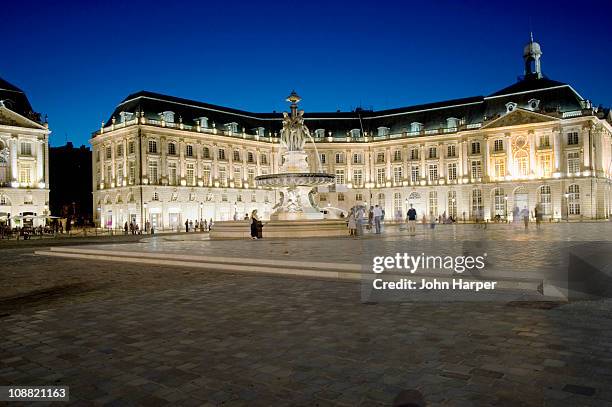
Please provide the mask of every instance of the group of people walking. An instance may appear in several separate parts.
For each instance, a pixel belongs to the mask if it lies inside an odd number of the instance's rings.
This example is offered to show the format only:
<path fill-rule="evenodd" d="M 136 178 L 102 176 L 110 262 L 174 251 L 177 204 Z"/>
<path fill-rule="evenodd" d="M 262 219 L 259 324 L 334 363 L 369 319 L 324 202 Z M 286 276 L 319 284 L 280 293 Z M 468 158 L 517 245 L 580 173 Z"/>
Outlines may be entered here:
<path fill-rule="evenodd" d="M 381 234 L 384 222 L 385 212 L 383 208 L 378 205 L 370 206 L 369 210 L 363 206 L 355 206 L 350 209 L 348 216 L 348 225 L 350 236 L 360 236 L 364 234 L 364 229 L 370 231 L 374 230 L 375 234 Z"/>

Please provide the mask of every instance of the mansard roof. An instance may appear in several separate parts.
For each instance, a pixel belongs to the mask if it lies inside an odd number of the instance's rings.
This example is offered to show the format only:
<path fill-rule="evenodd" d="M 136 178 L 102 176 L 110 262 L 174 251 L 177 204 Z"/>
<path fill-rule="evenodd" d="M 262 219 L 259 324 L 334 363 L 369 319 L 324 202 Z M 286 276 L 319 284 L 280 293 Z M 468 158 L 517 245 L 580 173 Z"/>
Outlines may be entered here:
<path fill-rule="evenodd" d="M 358 109 L 347 112 L 311 112 L 307 110 L 304 116 L 306 124 L 313 133 L 317 129 L 324 129 L 326 136 L 330 134 L 335 137 L 343 137 L 352 129 L 359 129 L 375 136 L 379 127 L 387 127 L 391 133 L 409 132 L 413 122 L 421 123 L 424 130 L 433 130 L 447 127 L 447 118 L 458 118 L 463 126 L 493 120 L 505 114 L 509 103 L 515 103 L 516 107 L 534 110 L 530 105 L 531 100 L 538 100 L 539 104 L 535 111 L 543 114 L 556 115 L 564 112 L 582 110 L 585 101 L 570 85 L 545 78 L 526 77 L 518 82 L 486 96 L 478 96 L 377 111 Z M 282 124 L 282 113 L 257 113 L 145 91 L 141 91 L 130 95 L 119 104 L 111 116 L 117 118 L 121 112 L 134 113 L 141 110 L 148 119 L 159 119 L 159 113 L 166 111 L 175 112 L 175 122 L 180 116 L 185 124 L 194 124 L 194 120 L 200 117 L 208 117 L 210 127 L 214 122 L 218 129 L 228 123 L 237 122 L 239 131 L 243 128 L 250 134 L 255 128 L 263 127 L 267 135 L 280 132 Z"/>
<path fill-rule="evenodd" d="M 21 89 L 5 80 L 0 77 L 0 100 L 6 108 L 18 114 L 36 122 L 40 123 L 40 114 L 33 111 L 32 107 L 25 93 Z"/>

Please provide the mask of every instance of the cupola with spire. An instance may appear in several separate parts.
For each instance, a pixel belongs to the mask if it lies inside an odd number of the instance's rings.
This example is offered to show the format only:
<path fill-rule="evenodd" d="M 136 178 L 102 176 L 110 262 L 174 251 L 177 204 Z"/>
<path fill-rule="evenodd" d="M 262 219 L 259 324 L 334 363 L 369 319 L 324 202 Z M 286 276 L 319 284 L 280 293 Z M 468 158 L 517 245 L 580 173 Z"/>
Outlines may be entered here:
<path fill-rule="evenodd" d="M 525 64 L 525 78 L 542 78 L 542 75 L 540 59 L 542 55 L 540 44 L 533 40 L 533 33 L 530 33 L 530 41 L 524 48 L 523 56 Z"/>

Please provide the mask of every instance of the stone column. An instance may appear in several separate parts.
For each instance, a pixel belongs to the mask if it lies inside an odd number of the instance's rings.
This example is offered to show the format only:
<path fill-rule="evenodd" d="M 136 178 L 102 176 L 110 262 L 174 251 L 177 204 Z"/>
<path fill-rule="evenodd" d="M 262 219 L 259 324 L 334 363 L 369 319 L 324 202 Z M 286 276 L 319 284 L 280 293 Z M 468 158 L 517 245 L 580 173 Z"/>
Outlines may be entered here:
<path fill-rule="evenodd" d="M 19 180 L 18 165 L 18 156 L 19 152 L 18 147 L 18 136 L 13 135 L 10 141 L 10 151 L 9 149 L 11 164 L 11 181 L 15 182 Z"/>
<path fill-rule="evenodd" d="M 446 173 L 444 165 L 445 162 L 444 157 L 445 152 L 444 149 L 444 144 L 440 143 L 439 143 L 437 147 L 438 151 L 438 175 L 439 179 L 444 179 Z"/>
<path fill-rule="evenodd" d="M 535 135 L 533 131 L 532 131 L 528 134 L 529 152 L 529 161 L 530 169 L 529 173 L 531 174 L 535 174 L 536 172 L 536 152 L 535 139 Z"/>
<path fill-rule="evenodd" d="M 560 149 L 561 145 L 560 140 L 560 134 L 561 134 L 559 129 L 554 129 L 552 133 L 553 143 L 553 149 L 554 163 L 555 167 L 554 168 L 554 172 L 560 172 L 561 170 L 561 153 Z"/>
<path fill-rule="evenodd" d="M 456 148 L 458 149 L 458 169 L 457 167 L 458 175 L 458 179 L 462 179 L 464 175 L 464 161 L 463 146 L 464 142 L 463 141 L 459 141 Z"/>
<path fill-rule="evenodd" d="M 506 133 L 505 138 L 506 144 L 507 158 L 506 173 L 511 177 L 514 173 L 513 165 L 512 152 L 512 148 L 511 137 L 509 133 Z"/>
<path fill-rule="evenodd" d="M 185 144 L 184 139 L 179 139 L 178 147 L 179 149 L 179 168 L 178 168 L 180 180 L 179 178 L 179 185 L 183 185 L 183 180 L 185 180 Z"/>
<path fill-rule="evenodd" d="M 161 162 L 160 165 L 161 165 L 160 172 L 160 178 L 163 179 L 167 179 L 167 148 L 166 137 L 162 136 L 160 139 Z"/>
<path fill-rule="evenodd" d="M 39 182 L 44 182 L 44 161 L 45 163 L 44 156 L 44 140 L 38 139 L 36 141 L 36 157 L 37 171 L 36 182 L 41 183 Z"/>
<path fill-rule="evenodd" d="M 391 151 L 390 147 L 385 148 L 386 166 L 386 176 L 385 185 L 386 187 L 386 182 L 388 182 L 393 179 L 392 168 L 391 166 L 393 157 L 391 155 Z"/>
<path fill-rule="evenodd" d="M 592 130 L 592 126 L 586 124 L 582 129 L 579 136 L 582 140 L 583 150 L 583 160 L 584 170 L 591 170 L 591 161 L 589 144 L 590 138 L 593 133 Z"/>
<path fill-rule="evenodd" d="M 484 152 L 483 157 L 484 155 L 483 172 L 483 180 L 485 183 L 489 179 L 490 163 L 490 146 L 490 142 L 489 138 L 485 138 L 484 141 Z"/>

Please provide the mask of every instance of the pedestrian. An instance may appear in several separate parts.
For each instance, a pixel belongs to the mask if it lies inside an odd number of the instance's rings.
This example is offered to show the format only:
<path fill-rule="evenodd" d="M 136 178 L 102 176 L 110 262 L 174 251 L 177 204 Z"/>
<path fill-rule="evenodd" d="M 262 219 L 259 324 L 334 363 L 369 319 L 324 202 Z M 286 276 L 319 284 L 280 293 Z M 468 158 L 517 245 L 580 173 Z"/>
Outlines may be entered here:
<path fill-rule="evenodd" d="M 356 221 L 356 217 L 355 210 L 356 209 L 352 208 L 349 213 L 348 219 L 348 223 L 349 235 L 352 236 L 356 236 L 356 228 L 357 230 Z"/>
<path fill-rule="evenodd" d="M 124 234 L 127 235 L 128 235 L 128 225 L 127 220 L 124 225 Z"/>
<path fill-rule="evenodd" d="M 536 228 L 539 230 L 541 228 L 541 224 L 543 216 L 541 204 L 539 203 L 535 205 L 534 212 L 534 213 L 536 221 Z"/>
<path fill-rule="evenodd" d="M 208 224 L 208 229 L 209 231 L 212 230 L 213 226 L 213 220 L 211 217 Z"/>
<path fill-rule="evenodd" d="M 258 239 L 258 224 L 259 220 L 257 212 L 257 209 L 254 209 L 251 214 L 251 239 L 255 240 Z"/>
<path fill-rule="evenodd" d="M 417 213 L 412 204 L 410 204 L 410 208 L 407 213 L 407 219 L 409 232 L 411 235 L 415 235 L 416 229 L 416 223 Z"/>
<path fill-rule="evenodd" d="M 523 210 L 521 211 L 521 215 L 523 219 L 524 223 L 525 230 L 528 230 L 529 222 L 529 211 L 526 206 L 525 206 Z"/>
<path fill-rule="evenodd" d="M 375 227 L 375 233 L 380 235 L 381 231 L 381 218 L 383 215 L 383 213 L 379 205 L 375 205 L 373 212 L 374 223 Z"/>
<path fill-rule="evenodd" d="M 194 227 L 193 220 L 190 220 L 189 223 L 189 231 L 193 231 L 194 229 Z"/>
<path fill-rule="evenodd" d="M 208 225 L 206 220 L 204 220 L 204 231 L 208 231 Z"/>
<path fill-rule="evenodd" d="M 433 211 L 430 211 L 430 228 L 433 230 L 435 227 L 436 221 L 436 217 L 434 215 Z"/>
<path fill-rule="evenodd" d="M 374 217 L 373 216 L 374 207 L 372 206 L 370 206 L 368 213 L 368 224 L 367 229 L 371 231 L 372 230 Z"/>
<path fill-rule="evenodd" d="M 194 228 L 195 227 L 194 231 L 197 231 L 199 228 L 199 224 L 198 220 L 196 220 L 195 224 Z"/>
<path fill-rule="evenodd" d="M 187 219 L 185 222 L 185 230 L 187 234 L 189 231 L 189 222 Z"/>

